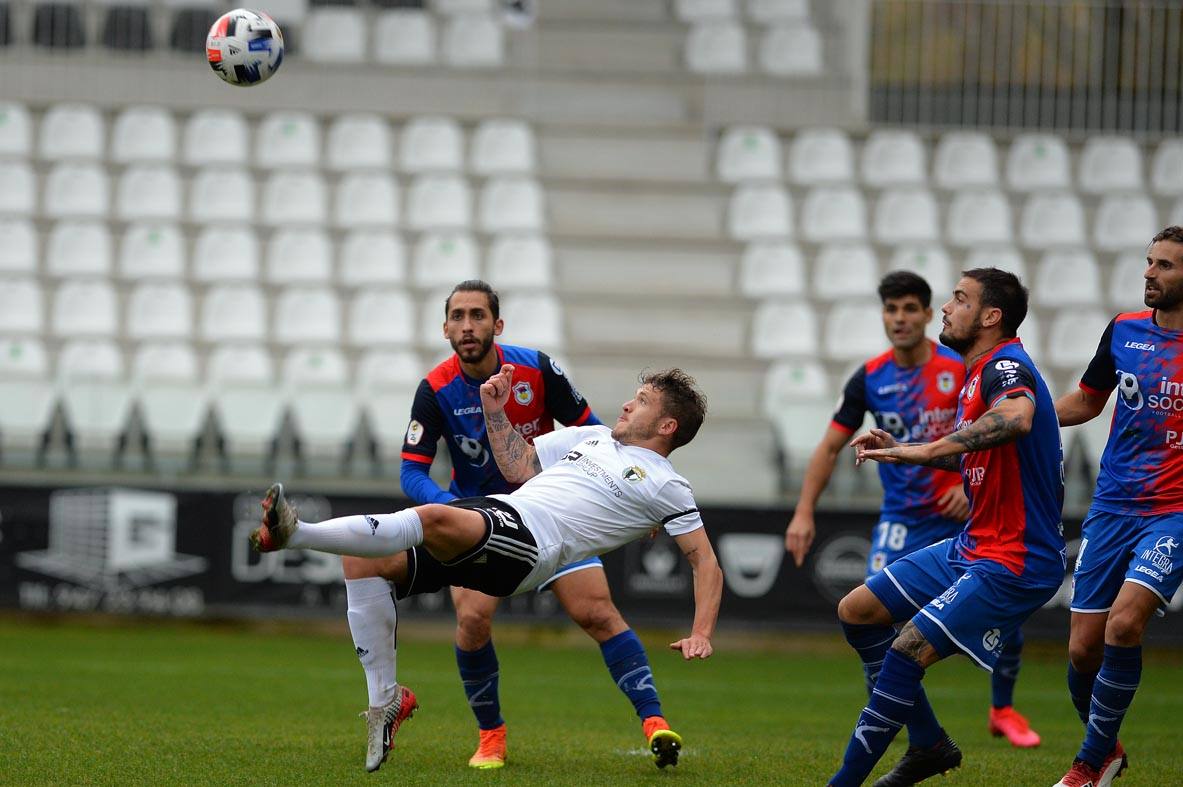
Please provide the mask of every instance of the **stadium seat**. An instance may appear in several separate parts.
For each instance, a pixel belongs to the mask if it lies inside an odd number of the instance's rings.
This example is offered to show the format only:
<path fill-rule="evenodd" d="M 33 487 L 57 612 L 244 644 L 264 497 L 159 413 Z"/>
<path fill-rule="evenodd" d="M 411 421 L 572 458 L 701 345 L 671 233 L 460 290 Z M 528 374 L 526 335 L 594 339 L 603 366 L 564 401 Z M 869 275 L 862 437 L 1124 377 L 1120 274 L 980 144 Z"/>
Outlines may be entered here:
<path fill-rule="evenodd" d="M 128 338 L 135 340 L 178 339 L 189 339 L 193 333 L 193 305 L 189 289 L 183 284 L 172 282 L 140 283 L 132 291 L 126 307 L 125 328 Z"/>
<path fill-rule="evenodd" d="M 129 53 L 140 54 L 151 51 L 155 45 L 150 13 L 145 0 L 128 0 L 130 1 L 107 6 L 100 38 L 106 48 Z"/>
<path fill-rule="evenodd" d="M 472 198 L 466 181 L 461 177 L 450 175 L 422 175 L 415 178 L 408 195 L 407 226 L 414 230 L 459 229 L 467 228 L 471 222 L 471 206 Z"/>
<path fill-rule="evenodd" d="M 825 128 L 814 128 L 800 130 L 789 145 L 789 177 L 793 182 L 808 185 L 824 183 L 845 183 L 855 180 L 853 145 L 845 132 L 839 129 Z"/>
<path fill-rule="evenodd" d="M 451 15 L 470 13 L 494 12 L 495 8 L 494 4 L 496 0 L 432 0 L 431 5 L 438 14 Z"/>
<path fill-rule="evenodd" d="M 36 46 L 54 49 L 78 49 L 87 45 L 81 5 L 70 2 L 39 2 L 34 6 L 33 15 L 32 41 Z"/>
<path fill-rule="evenodd" d="M 926 156 L 923 144 L 913 131 L 878 129 L 871 132 L 864 145 L 861 161 L 862 179 L 869 185 L 876 187 L 899 185 L 924 184 L 926 180 Z"/>
<path fill-rule="evenodd" d="M 532 130 L 525 122 L 513 119 L 494 118 L 482 121 L 475 131 L 471 140 L 470 165 L 472 172 L 479 175 L 528 174 L 535 170 L 535 142 Z"/>
<path fill-rule="evenodd" d="M 193 166 L 241 164 L 246 162 L 249 150 L 247 122 L 239 112 L 228 109 L 202 109 L 194 113 L 185 124 L 183 144 L 183 163 Z"/>
<path fill-rule="evenodd" d="M 538 232 L 545 228 L 546 223 L 543 191 L 538 182 L 529 178 L 518 176 L 491 177 L 483 186 L 480 194 L 478 215 L 480 229 L 490 233 L 513 232 Z"/>
<path fill-rule="evenodd" d="M 82 276 L 100 277 L 110 275 L 112 259 L 112 243 L 107 223 L 91 220 L 57 222 L 50 231 L 47 247 L 46 271 L 50 276 L 67 278 Z"/>
<path fill-rule="evenodd" d="M 728 19 L 738 16 L 737 0 L 675 0 L 674 6 L 675 16 L 678 21 L 690 24 L 702 21 L 717 19 Z"/>
<path fill-rule="evenodd" d="M 422 116 L 413 118 L 406 123 L 402 131 L 399 150 L 399 168 L 405 172 L 418 173 L 439 171 L 456 172 L 463 169 L 464 134 L 458 123 L 453 118 L 434 116 Z"/>
<path fill-rule="evenodd" d="M 338 350 L 330 348 L 294 348 L 285 357 L 282 375 L 296 433 L 299 437 L 302 457 L 306 459 L 339 459 L 358 425 L 360 413 L 356 395 L 350 386 L 350 379 L 345 359 Z"/>
<path fill-rule="evenodd" d="M 734 126 L 725 130 L 718 145 L 716 156 L 716 168 L 719 179 L 727 183 L 757 180 L 778 181 L 782 170 L 780 142 L 771 128 L 763 126 Z"/>
<path fill-rule="evenodd" d="M 371 434 L 376 438 L 379 454 L 383 461 L 398 462 L 406 433 L 410 408 L 424 367 L 416 354 L 405 350 L 372 350 L 364 353 L 358 363 L 356 379 L 357 391 L 362 402 Z"/>
<path fill-rule="evenodd" d="M 138 223 L 129 226 L 122 237 L 118 266 L 120 277 L 132 280 L 166 278 L 181 278 L 185 273 L 185 244 L 180 231 L 174 223 Z"/>
<path fill-rule="evenodd" d="M 327 345 L 336 344 L 340 338 L 341 307 L 334 291 L 316 287 L 292 287 L 283 290 L 274 304 L 271 335 L 274 341 L 285 344 L 312 344 Z"/>
<path fill-rule="evenodd" d="M 1036 269 L 1036 274 L 1031 289 L 1033 303 L 1049 307 L 1094 305 L 1102 302 L 1100 273 L 1097 263 L 1091 252 L 1085 248 L 1049 250 L 1045 252 Z"/>
<path fill-rule="evenodd" d="M 772 364 L 765 377 L 762 401 L 762 412 L 773 424 L 782 450 L 795 475 L 804 469 L 815 448 L 831 422 L 835 398 L 825 371 L 816 360 L 781 360 Z"/>
<path fill-rule="evenodd" d="M 0 218 L 0 269 L 5 276 L 15 273 L 34 273 L 38 267 L 39 251 L 38 236 L 30 220 L 18 218 Z"/>
<path fill-rule="evenodd" d="M 955 281 L 953 277 L 953 266 L 945 247 L 933 244 L 899 246 L 894 252 L 887 266 L 888 272 L 899 270 L 911 271 L 924 278 L 932 290 L 932 304 L 936 315 L 933 321 L 935 330 L 940 327 L 940 306 L 951 297 Z"/>
<path fill-rule="evenodd" d="M 103 337 L 116 335 L 118 328 L 118 310 L 116 293 L 112 286 L 105 280 L 65 280 L 57 288 L 53 295 L 51 318 L 51 332 L 58 337 Z"/>
<path fill-rule="evenodd" d="M 477 247 L 471 236 L 465 233 L 449 232 L 429 232 L 421 235 L 414 247 L 412 279 L 416 287 L 425 288 L 449 287 L 456 282 L 479 277 L 479 267 Z"/>
<path fill-rule="evenodd" d="M 1029 311 L 1018 331 L 1018 335 L 1024 347 L 1033 360 L 1039 363 L 1043 357 L 1044 341 L 1044 334 L 1042 322 L 1037 314 Z"/>
<path fill-rule="evenodd" d="M 36 206 L 37 179 L 30 164 L 21 161 L 1 161 L 0 166 L 0 214 L 26 216 L 34 214 Z"/>
<path fill-rule="evenodd" d="M 302 224 L 323 224 L 327 217 L 327 194 L 323 179 L 315 171 L 293 171 L 279 170 L 270 175 L 264 187 L 262 210 L 262 221 L 271 226 Z"/>
<path fill-rule="evenodd" d="M 934 182 L 937 187 L 951 190 L 976 187 L 994 187 L 998 182 L 998 164 L 996 147 L 992 139 L 983 132 L 948 132 L 941 136 L 934 153 Z"/>
<path fill-rule="evenodd" d="M 763 300 L 756 308 L 751 328 L 752 353 L 756 358 L 766 359 L 788 357 L 814 358 L 819 350 L 817 319 L 812 305 L 808 301 L 787 299 Z"/>
<path fill-rule="evenodd" d="M 431 65 L 437 58 L 437 33 L 434 19 L 431 14 L 420 9 L 406 8 L 395 8 L 378 14 L 374 27 L 373 49 L 375 60 L 383 65 L 406 66 Z"/>
<path fill-rule="evenodd" d="M 253 458 L 264 456 L 280 427 L 284 410 L 282 394 L 275 384 L 274 364 L 270 356 L 262 347 L 247 345 L 217 347 L 209 357 L 207 380 L 209 393 L 228 457 Z"/>
<path fill-rule="evenodd" d="M 880 193 L 875 209 L 875 236 L 881 242 L 893 244 L 904 242 L 928 241 L 937 240 L 940 235 L 936 201 L 931 191 L 921 188 L 891 188 Z"/>
<path fill-rule="evenodd" d="M 32 151 L 32 134 L 33 122 L 27 109 L 22 103 L 4 101 L 0 103 L 0 156 L 9 156 L 24 157 L 30 155 Z"/>
<path fill-rule="evenodd" d="M 220 284 L 209 289 L 204 298 L 201 310 L 200 339 L 212 342 L 229 342 L 262 341 L 266 334 L 266 310 L 262 293 L 257 287 L 247 284 Z"/>
<path fill-rule="evenodd" d="M 96 107 L 85 104 L 59 104 L 51 107 L 42 118 L 40 133 L 40 157 L 51 160 L 74 159 L 101 159 L 104 153 L 105 141 L 104 122 Z"/>
<path fill-rule="evenodd" d="M 309 112 L 272 112 L 265 116 L 257 127 L 252 162 L 265 169 L 278 169 L 290 167 L 301 168 L 318 166 L 320 158 L 320 133 L 317 121 Z"/>
<path fill-rule="evenodd" d="M 685 41 L 684 55 L 686 64 L 690 71 L 701 74 L 737 74 L 746 71 L 746 36 L 742 25 L 729 21 L 713 21 L 693 25 L 689 31 Z"/>
<path fill-rule="evenodd" d="M 564 345 L 563 312 L 561 303 L 557 297 L 549 293 L 540 292 L 526 293 L 515 292 L 503 296 L 501 310 L 507 326 L 504 334 L 508 343 L 526 346 L 547 348 L 548 352 L 561 350 Z M 440 304 L 441 318 L 443 300 Z"/>
<path fill-rule="evenodd" d="M 397 185 L 393 177 L 381 172 L 354 172 L 343 175 L 337 184 L 334 205 L 334 222 L 336 226 L 347 229 L 366 227 L 381 228 L 395 226 L 399 216 L 399 205 Z"/>
<path fill-rule="evenodd" d="M 195 281 L 204 283 L 257 280 L 259 272 L 259 258 L 258 241 L 254 232 L 248 225 L 227 225 L 223 226 L 210 226 L 203 228 L 197 237 L 191 267 L 191 275 Z"/>
<path fill-rule="evenodd" d="M 39 448 L 43 433 L 49 428 L 56 403 L 53 386 L 49 379 L 48 363 L 44 347 L 40 340 L 28 338 L 0 337 L 0 457 L 7 461 L 9 454 L 19 451 L 31 451 Z"/>
<path fill-rule="evenodd" d="M 35 279 L 20 277 L 6 276 L 0 279 L 0 334 L 29 335 L 41 334 L 43 323 L 42 289 Z"/>
<path fill-rule="evenodd" d="M 109 184 L 107 176 L 102 167 L 93 164 L 63 163 L 54 166 L 46 181 L 44 211 L 49 218 L 105 217 L 109 210 Z"/>
<path fill-rule="evenodd" d="M 549 289 L 554 283 L 551 245 L 544 236 L 532 234 L 497 235 L 490 246 L 488 253 L 488 279 L 504 290 Z"/>
<path fill-rule="evenodd" d="M 1053 321 L 1049 336 L 1047 351 L 1047 360 L 1050 365 L 1059 369 L 1078 369 L 1089 363 L 1094 356 L 1101 336 L 1111 318 L 1105 311 L 1073 308 L 1059 311 Z"/>
<path fill-rule="evenodd" d="M 1150 199 L 1139 194 L 1109 195 L 1103 197 L 1094 221 L 1094 243 L 1100 250 L 1111 251 L 1145 248 L 1161 227 L 1155 207 Z"/>
<path fill-rule="evenodd" d="M 117 163 L 148 162 L 171 163 L 176 155 L 176 124 L 171 114 L 163 108 L 150 106 L 135 106 L 124 110 L 116 117 L 113 128 L 111 159 Z"/>
<path fill-rule="evenodd" d="M 336 118 L 329 128 L 326 144 L 326 162 L 329 169 L 339 171 L 358 169 L 389 169 L 392 161 L 392 136 L 386 121 L 378 115 L 362 114 L 346 114 Z"/>
<path fill-rule="evenodd" d="M 1139 253 L 1127 253 L 1118 255 L 1111 268 L 1108 291 L 1109 303 L 1114 307 L 1124 312 L 1145 310 L 1144 299 L 1145 273 L 1147 269 L 1146 255 Z"/>
<path fill-rule="evenodd" d="M 332 245 L 328 236 L 324 231 L 316 228 L 293 227 L 279 229 L 269 239 L 266 252 L 265 280 L 273 284 L 328 284 L 332 276 Z"/>
<path fill-rule="evenodd" d="M 415 312 L 412 300 L 406 292 L 400 289 L 372 287 L 359 291 L 352 299 L 346 311 L 348 323 L 348 341 L 355 346 L 367 347 L 406 346 L 412 344 L 415 338 Z M 439 325 L 443 324 L 441 301 Z M 442 337 L 442 328 L 437 336 Z"/>
<path fill-rule="evenodd" d="M 80 454 L 112 454 L 128 422 L 132 405 L 131 390 L 125 379 L 122 355 L 112 341 L 91 341 L 68 342 L 60 352 L 58 366 L 58 393 L 76 451 Z"/>
<path fill-rule="evenodd" d="M 739 282 L 739 290 L 745 297 L 754 298 L 801 296 L 805 291 L 805 262 L 800 249 L 796 245 L 774 242 L 755 242 L 747 245 L 741 259 Z"/>
<path fill-rule="evenodd" d="M 287 30 L 283 23 L 298 25 L 306 21 L 309 11 L 309 0 L 269 0 L 265 10 L 273 19 L 280 23 L 281 30 Z M 304 36 L 310 41 L 312 37 Z"/>
<path fill-rule="evenodd" d="M 1135 191 L 1143 188 L 1142 161 L 1141 152 L 1133 140 L 1127 137 L 1094 136 L 1087 140 L 1082 150 L 1079 165 L 1079 186 L 1082 191 L 1094 194 L 1101 194 L 1112 191 Z"/>
<path fill-rule="evenodd" d="M 867 209 L 861 190 L 851 186 L 829 186 L 814 188 L 809 191 L 803 204 L 800 224 L 804 239 L 811 242 L 823 242 L 835 240 L 852 240 L 866 237 L 868 228 Z"/>
<path fill-rule="evenodd" d="M 760 69 L 767 74 L 784 77 L 813 76 L 823 73 L 823 48 L 822 38 L 817 29 L 808 23 L 798 22 L 787 22 L 778 24 L 764 31 L 760 41 L 757 56 Z"/>
<path fill-rule="evenodd" d="M 244 222 L 253 220 L 255 213 L 256 192 L 255 183 L 248 172 L 233 168 L 212 166 L 199 170 L 191 181 L 189 200 L 189 215 L 192 221 L 202 223 Z"/>
<path fill-rule="evenodd" d="M 187 53 L 204 53 L 208 32 L 218 17 L 220 8 L 216 7 L 188 4 L 201 2 L 201 0 L 177 0 L 186 4 L 174 9 L 169 37 L 169 46 L 173 51 Z"/>
<path fill-rule="evenodd" d="M 152 455 L 158 458 L 170 455 L 186 456 L 192 451 L 194 442 L 203 429 L 209 406 L 208 397 L 200 381 L 196 356 L 189 344 L 177 342 L 143 344 L 138 348 L 133 359 L 132 379 L 139 413 L 149 439 Z"/>
<path fill-rule="evenodd" d="M 866 244 L 853 242 L 825 245 L 819 250 L 814 265 L 813 280 L 813 292 L 816 297 L 825 300 L 841 300 L 857 296 L 870 296 L 876 293 L 880 277 L 878 261 L 874 251 Z"/>
<path fill-rule="evenodd" d="M 810 16 L 809 0 L 747 0 L 746 9 L 748 17 L 757 23 L 763 25 L 767 25 L 782 21 L 797 20 L 808 20 Z"/>
<path fill-rule="evenodd" d="M 1024 204 L 1020 224 L 1020 233 L 1022 244 L 1030 248 L 1041 249 L 1057 246 L 1078 246 L 1087 241 L 1088 235 L 1085 226 L 1083 209 L 1076 196 L 1068 192 L 1049 192 L 1032 194 Z"/>
<path fill-rule="evenodd" d="M 1150 172 L 1152 188 L 1155 193 L 1162 195 L 1178 195 L 1183 194 L 1183 139 L 1169 138 L 1160 142 L 1154 156 Z"/>
<path fill-rule="evenodd" d="M 201 380 L 197 356 L 191 344 L 186 341 L 147 342 L 138 346 L 132 357 L 132 380 L 137 382 L 152 381 L 166 381 L 192 384 Z"/>
<path fill-rule="evenodd" d="M 116 217 L 125 220 L 152 219 L 179 219 L 181 214 L 181 182 L 176 172 L 171 166 L 149 164 L 133 166 L 124 171 L 117 186 Z"/>
<path fill-rule="evenodd" d="M 1026 285 L 1030 284 L 1027 274 L 1026 267 L 1023 257 L 1015 248 L 1008 246 L 991 246 L 975 247 L 970 249 L 962 266 L 963 270 L 994 267 L 1013 273 Z"/>
<path fill-rule="evenodd" d="M 1079 433 L 1077 437 L 1081 444 L 1084 454 L 1084 460 L 1087 464 L 1091 474 L 1095 475 L 1105 448 L 1110 436 L 1115 407 L 1119 396 L 1110 396 L 1100 414 L 1096 417 L 1073 429 Z M 1078 382 L 1082 375 L 1074 375 L 1074 384 Z"/>
<path fill-rule="evenodd" d="M 1061 189 L 1070 186 L 1069 156 L 1066 144 L 1061 138 L 1048 134 L 1019 134 L 1012 143 L 1007 158 L 1007 184 L 1010 189 L 1018 191 L 1029 191 L 1041 189 Z"/>
<path fill-rule="evenodd" d="M 392 232 L 377 230 L 362 230 L 350 233 L 343 242 L 340 253 L 340 284 L 350 288 L 401 284 L 405 281 L 406 253 L 402 239 Z"/>
<path fill-rule="evenodd" d="M 728 212 L 728 234 L 734 239 L 743 241 L 759 239 L 792 237 L 791 201 L 788 193 L 782 186 L 770 184 L 741 184 L 732 192 Z"/>
<path fill-rule="evenodd" d="M 311 10 L 302 29 L 303 40 L 307 43 L 302 50 L 304 57 L 314 63 L 337 64 L 355 64 L 364 62 L 367 56 L 366 27 L 366 18 L 360 10 L 343 7 L 318 7 Z"/>
<path fill-rule="evenodd" d="M 947 234 L 951 242 L 957 245 L 971 247 L 985 243 L 1008 244 L 1014 241 L 1011 208 L 1009 201 L 1002 192 L 995 190 L 958 191 L 953 197 L 948 214 Z"/>
<path fill-rule="evenodd" d="M 826 319 L 824 353 L 830 359 L 849 362 L 858 361 L 877 355 L 888 347 L 881 316 L 881 304 L 877 301 L 856 302 L 844 301 L 832 307 Z"/>
<path fill-rule="evenodd" d="M 477 13 L 473 14 L 457 14 L 445 20 L 441 41 L 441 47 L 444 63 L 459 68 L 492 68 L 501 66 L 505 60 L 503 30 L 490 14 Z"/>

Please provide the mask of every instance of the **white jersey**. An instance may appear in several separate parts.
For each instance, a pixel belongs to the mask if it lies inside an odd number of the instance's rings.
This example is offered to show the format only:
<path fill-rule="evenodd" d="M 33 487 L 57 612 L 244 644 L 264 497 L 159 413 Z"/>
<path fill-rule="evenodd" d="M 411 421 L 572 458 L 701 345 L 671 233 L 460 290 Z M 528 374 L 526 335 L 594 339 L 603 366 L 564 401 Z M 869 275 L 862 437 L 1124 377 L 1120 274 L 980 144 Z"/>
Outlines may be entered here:
<path fill-rule="evenodd" d="M 689 483 L 675 471 L 669 459 L 647 448 L 625 445 L 612 438 L 609 426 L 568 427 L 537 437 L 533 443 L 543 470 L 511 494 L 491 495 L 512 505 L 534 536 L 539 548 L 539 565 L 517 590 L 523 592 L 550 578 L 559 567 L 616 549 L 663 526 L 670 535 L 681 535 L 703 526 Z"/>

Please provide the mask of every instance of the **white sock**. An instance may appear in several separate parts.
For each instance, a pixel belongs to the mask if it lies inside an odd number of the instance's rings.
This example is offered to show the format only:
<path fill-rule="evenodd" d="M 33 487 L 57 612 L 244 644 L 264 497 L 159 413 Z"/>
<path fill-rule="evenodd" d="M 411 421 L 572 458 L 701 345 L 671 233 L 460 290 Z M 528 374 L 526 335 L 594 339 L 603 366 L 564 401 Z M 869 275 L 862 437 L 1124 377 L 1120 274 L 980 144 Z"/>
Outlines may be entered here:
<path fill-rule="evenodd" d="M 383 577 L 369 577 L 360 579 L 345 579 L 348 607 L 347 616 L 355 648 L 365 674 L 370 707 L 381 707 L 393 700 L 396 692 L 397 609 L 389 583 Z"/>
<path fill-rule="evenodd" d="M 412 507 L 392 514 L 358 515 L 341 517 L 314 523 L 300 521 L 285 547 L 289 549 L 310 549 L 337 554 L 364 557 L 380 557 L 399 553 L 422 543 L 423 537 L 422 525 L 419 516 Z"/>

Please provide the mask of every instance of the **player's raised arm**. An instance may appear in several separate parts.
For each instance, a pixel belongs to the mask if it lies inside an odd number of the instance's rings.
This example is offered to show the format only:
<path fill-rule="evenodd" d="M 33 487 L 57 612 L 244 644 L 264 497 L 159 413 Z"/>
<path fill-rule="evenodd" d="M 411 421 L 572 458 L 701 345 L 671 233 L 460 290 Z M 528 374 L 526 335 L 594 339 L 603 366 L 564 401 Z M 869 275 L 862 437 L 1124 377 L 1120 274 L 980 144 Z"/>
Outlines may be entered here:
<path fill-rule="evenodd" d="M 692 567 L 695 602 L 695 614 L 690 636 L 669 644 L 671 649 L 680 651 L 685 659 L 701 658 L 706 660 L 712 653 L 711 637 L 717 623 L 723 585 L 723 575 L 713 548 L 706 534 L 705 528 L 700 527 L 692 531 L 673 537 Z"/>
<path fill-rule="evenodd" d="M 504 364 L 498 373 L 490 377 L 480 388 L 482 406 L 489 442 L 498 466 L 507 482 L 518 484 L 523 483 L 541 471 L 541 466 L 535 450 L 513 427 L 503 410 L 511 392 L 514 368 L 513 364 Z"/>

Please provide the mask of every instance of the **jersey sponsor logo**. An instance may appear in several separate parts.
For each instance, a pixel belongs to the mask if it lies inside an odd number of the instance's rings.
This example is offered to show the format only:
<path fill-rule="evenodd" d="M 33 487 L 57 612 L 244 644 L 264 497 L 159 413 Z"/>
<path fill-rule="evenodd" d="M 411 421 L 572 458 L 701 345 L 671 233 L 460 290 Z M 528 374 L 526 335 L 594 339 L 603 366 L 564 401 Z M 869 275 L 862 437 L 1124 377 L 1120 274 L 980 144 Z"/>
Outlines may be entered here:
<path fill-rule="evenodd" d="M 983 648 L 990 652 L 994 652 L 1000 650 L 1002 646 L 1002 637 L 1000 629 L 996 628 L 992 628 L 985 632 L 982 638 L 982 644 Z"/>
<path fill-rule="evenodd" d="M 1155 344 L 1151 343 L 1150 344 L 1146 343 L 1131 341 L 1127 341 L 1124 346 L 1127 349 L 1134 349 L 1149 352 L 1153 352 L 1156 348 Z"/>
<path fill-rule="evenodd" d="M 1157 390 L 1146 397 L 1146 404 L 1149 408 L 1157 413 L 1178 413 L 1183 412 L 1183 383 L 1170 380 L 1161 376 Z"/>
<path fill-rule="evenodd" d="M 453 415 L 458 416 L 477 414 L 481 414 L 483 410 L 481 406 L 468 406 L 470 407 L 457 408 L 453 409 Z"/>
<path fill-rule="evenodd" d="M 984 481 L 986 473 L 986 467 L 971 467 L 966 469 L 965 474 L 968 481 L 971 487 L 976 487 L 981 485 Z"/>
<path fill-rule="evenodd" d="M 1166 444 L 1168 448 L 1175 450 L 1183 450 L 1183 433 L 1175 430 L 1167 430 L 1166 435 Z"/>
<path fill-rule="evenodd" d="M 1137 565 L 1134 570 L 1137 573 L 1142 573 L 1157 581 L 1161 582 L 1163 578 L 1161 574 L 1143 565 Z"/>
<path fill-rule="evenodd" d="M 531 386 L 528 382 L 522 381 L 512 385 L 512 391 L 516 402 L 520 405 L 524 406 L 530 404 L 535 396 Z"/>
<path fill-rule="evenodd" d="M 1018 375 L 1021 365 L 1014 361 L 1005 359 L 995 362 L 995 370 L 1002 375 L 1002 384 L 1007 387 L 1014 385 L 1019 382 Z"/>
<path fill-rule="evenodd" d="M 903 392 L 907 391 L 908 386 L 904 383 L 894 383 L 892 384 L 884 385 L 877 387 L 877 395 L 884 395 Z"/>
<path fill-rule="evenodd" d="M 552 371 L 557 375 L 561 376 L 565 376 L 565 372 L 555 360 L 552 357 L 549 361 Z"/>
<path fill-rule="evenodd" d="M 536 418 L 531 421 L 519 424 L 514 424 L 513 427 L 519 434 L 526 438 L 532 437 L 541 431 L 541 418 Z"/>
<path fill-rule="evenodd" d="M 956 414 L 956 408 L 935 407 L 919 411 L 917 422 L 909 427 L 901 415 L 893 411 L 875 411 L 874 416 L 879 427 L 888 432 L 898 441 L 929 442 L 945 436 L 953 430 L 953 420 Z"/>
<path fill-rule="evenodd" d="M 955 586 L 946 590 L 939 596 L 928 602 L 937 609 L 942 610 L 956 599 L 958 595 L 958 590 Z"/>
<path fill-rule="evenodd" d="M 616 482 L 612 474 L 586 456 L 581 451 L 571 450 L 560 461 L 570 461 L 590 478 L 602 480 L 615 498 L 622 498 L 624 494 L 622 490 Z"/>
<path fill-rule="evenodd" d="M 471 465 L 475 467 L 482 467 L 487 463 L 489 458 L 487 450 L 481 442 L 465 435 L 454 435 L 454 439 L 461 452 L 469 459 Z"/>
<path fill-rule="evenodd" d="M 1144 561 L 1148 562 L 1164 575 L 1169 575 L 1173 569 L 1173 550 L 1179 547 L 1179 543 L 1173 536 L 1165 536 L 1158 539 L 1153 549 L 1144 550 L 1140 557 Z"/>
<path fill-rule="evenodd" d="M 1130 409 L 1136 411 L 1142 409 L 1144 400 L 1137 377 L 1133 373 L 1117 370 L 1118 380 L 1117 390 L 1123 403 Z"/>
<path fill-rule="evenodd" d="M 622 474 L 623 479 L 634 484 L 644 481 L 647 476 L 646 472 L 640 467 L 635 465 L 625 468 Z"/>
<path fill-rule="evenodd" d="M 406 441 L 408 445 L 415 446 L 419 444 L 422 439 L 424 432 L 424 428 L 422 424 L 416 420 L 412 419 L 409 423 L 406 434 Z"/>
<path fill-rule="evenodd" d="M 956 383 L 955 378 L 952 372 L 945 371 L 938 374 L 937 379 L 937 387 L 940 392 L 947 395 L 953 391 Z"/>
<path fill-rule="evenodd" d="M 881 428 L 889 433 L 897 440 L 907 440 L 909 431 L 902 417 L 898 412 L 886 411 L 878 411 L 873 415 Z"/>

